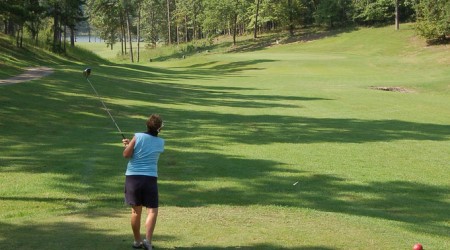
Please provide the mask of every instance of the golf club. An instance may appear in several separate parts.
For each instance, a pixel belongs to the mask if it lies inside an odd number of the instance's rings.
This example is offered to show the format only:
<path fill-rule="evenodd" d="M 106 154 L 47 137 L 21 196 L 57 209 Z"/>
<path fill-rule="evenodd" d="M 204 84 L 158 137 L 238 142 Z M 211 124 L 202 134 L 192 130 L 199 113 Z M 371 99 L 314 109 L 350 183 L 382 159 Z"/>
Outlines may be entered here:
<path fill-rule="evenodd" d="M 117 129 L 120 133 L 123 139 L 127 139 L 126 138 L 116 122 L 109 110 L 106 106 L 102 99 L 99 95 L 98 93 L 89 79 L 89 77 L 91 73 L 91 68 L 86 68 L 83 72 L 83 74 L 86 79 L 90 85 L 96 95 L 102 104 L 104 108 L 105 109 L 115 125 Z"/>

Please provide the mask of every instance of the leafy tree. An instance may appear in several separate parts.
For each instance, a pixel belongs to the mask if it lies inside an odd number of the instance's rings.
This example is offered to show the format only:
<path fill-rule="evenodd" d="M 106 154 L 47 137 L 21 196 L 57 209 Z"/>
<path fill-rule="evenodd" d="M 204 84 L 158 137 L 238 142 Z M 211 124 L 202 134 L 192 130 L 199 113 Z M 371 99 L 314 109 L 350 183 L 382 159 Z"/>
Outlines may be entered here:
<path fill-rule="evenodd" d="M 166 4 L 165 0 L 147 0 L 143 2 L 142 11 L 143 15 L 142 16 L 142 33 L 144 40 L 149 41 L 155 47 L 159 40 L 167 34 L 165 31 L 165 24 L 160 20 L 166 20 L 166 14 L 165 12 L 166 8 Z"/>
<path fill-rule="evenodd" d="M 176 1 L 176 8 L 173 12 L 172 14 L 173 14 L 174 21 L 176 28 L 176 39 L 177 43 L 179 43 L 181 39 L 181 34 L 183 34 L 185 42 L 189 42 L 189 37 L 188 30 L 189 24 L 188 17 L 190 13 L 190 9 L 189 7 L 190 1 L 184 0 L 186 1 L 180 0 Z"/>
<path fill-rule="evenodd" d="M 176 0 L 176 9 L 172 12 L 175 24 L 177 28 L 177 42 L 179 43 L 181 40 L 181 35 L 185 43 L 195 39 L 200 37 L 201 27 L 200 29 L 199 15 L 202 11 L 202 0 Z"/>
<path fill-rule="evenodd" d="M 351 14 L 353 10 L 353 6 L 351 0 L 323 0 L 318 3 L 317 8 L 315 14 L 315 19 L 318 25 L 325 25 L 332 28 L 338 25 L 342 25 L 347 23 L 351 18 Z"/>
<path fill-rule="evenodd" d="M 31 34 L 31 38 L 35 43 L 37 46 L 38 42 L 38 34 L 42 27 L 42 19 L 44 18 L 45 14 L 45 9 L 39 4 L 39 0 L 27 0 L 25 4 L 25 8 L 27 13 L 27 21 L 25 24 L 25 26 L 30 33 Z"/>
<path fill-rule="evenodd" d="M 286 1 L 270 0 L 261 0 L 260 7 L 258 13 L 258 21 L 261 25 L 263 27 L 267 30 L 275 29 L 276 27 L 281 26 L 287 23 L 286 12 Z M 251 17 L 250 20 L 252 26 L 255 24 L 251 22 L 257 21 Z"/>
<path fill-rule="evenodd" d="M 438 40 L 444 41 L 450 33 L 450 0 L 421 0 L 417 5 L 417 19 L 416 28 L 420 35 L 428 39 L 429 41 Z"/>
<path fill-rule="evenodd" d="M 201 16 L 202 22 L 203 31 L 207 32 L 208 36 L 214 36 L 218 34 L 224 34 L 227 29 L 229 29 L 230 20 L 233 18 L 232 13 L 233 6 L 231 1 L 216 0 L 212 0 L 204 2 L 204 11 Z"/>
<path fill-rule="evenodd" d="M 200 14 L 203 10 L 203 4 L 202 0 L 189 0 L 187 1 L 191 4 L 188 5 L 190 10 L 189 12 L 192 30 L 192 39 L 197 39 L 201 38 L 201 34 L 202 32 L 200 24 L 199 16 Z"/>
<path fill-rule="evenodd" d="M 233 44 L 236 44 L 236 37 L 239 30 L 241 34 L 245 31 L 246 11 L 249 6 L 249 2 L 245 0 L 234 0 L 230 1 L 216 0 L 211 0 L 204 3 L 204 12 L 201 17 L 202 21 L 202 26 L 203 30 L 207 33 L 209 37 L 212 37 L 219 34 L 229 34 L 233 36 Z"/>
<path fill-rule="evenodd" d="M 115 0 L 88 0 L 88 13 L 90 21 L 96 28 L 98 32 L 99 37 L 106 41 L 106 42 L 113 50 L 113 46 L 118 40 L 121 35 L 120 33 L 121 29 L 121 10 L 119 2 Z"/>
<path fill-rule="evenodd" d="M 126 24 L 127 28 L 128 37 L 129 41 L 130 53 L 130 60 L 133 64 L 134 61 L 133 50 L 132 44 L 131 25 L 130 15 L 133 13 L 133 6 L 131 2 L 131 0 L 121 0 L 121 5 L 124 11 Z"/>
<path fill-rule="evenodd" d="M 62 10 L 61 21 L 64 26 L 65 27 L 69 27 L 70 31 L 70 39 L 71 43 L 70 43 L 72 47 L 75 46 L 75 28 L 77 24 L 78 23 L 86 19 L 84 16 L 82 9 L 82 4 L 83 6 L 86 2 L 83 0 L 63 0 L 62 3 Z M 66 32 L 64 28 L 64 43 L 66 40 Z"/>
<path fill-rule="evenodd" d="M 81 10 L 81 6 L 86 2 L 83 0 L 41 0 L 40 2 L 46 10 L 47 15 L 53 18 L 53 33 L 52 48 L 54 52 L 60 52 L 65 50 L 61 43 L 63 39 L 62 35 L 65 30 L 61 26 L 68 26 L 72 31 L 72 37 L 73 35 L 73 30 L 75 27 L 77 22 L 83 20 L 83 15 Z M 65 37 L 66 32 L 64 32 Z"/>
<path fill-rule="evenodd" d="M 259 16 L 259 11 L 261 3 L 261 0 L 256 0 L 255 9 L 255 13 L 254 30 L 254 38 L 257 38 L 258 20 Z"/>
<path fill-rule="evenodd" d="M 20 1 L 9 1 L 5 7 L 4 13 L 6 14 L 5 33 L 16 37 L 16 47 L 22 47 L 23 27 L 27 17 L 27 14 L 24 5 L 25 4 L 24 0 Z"/>
<path fill-rule="evenodd" d="M 271 0 L 273 1 L 268 1 L 262 2 L 262 11 L 261 15 L 263 20 L 268 20 L 269 17 L 272 24 L 287 28 L 292 36 L 294 31 L 297 26 L 306 24 L 306 20 L 307 14 L 309 10 L 307 4 L 315 1 L 299 0 L 287 0 L 277 1 Z"/>
<path fill-rule="evenodd" d="M 16 12 L 15 8 L 16 2 L 15 0 L 2 0 L 4 1 L 0 1 L 0 17 L 2 20 L 4 25 L 4 29 L 3 29 L 5 34 L 14 35 L 15 33 L 14 12 Z"/>
<path fill-rule="evenodd" d="M 265 12 L 265 7 L 267 7 L 267 4 L 270 4 L 271 0 L 249 0 L 248 8 L 246 14 L 244 14 L 244 21 L 247 22 L 247 26 L 249 29 L 253 29 L 253 36 L 256 40 L 259 31 L 261 30 L 262 24 L 268 19 L 264 18 Z"/>
<path fill-rule="evenodd" d="M 354 12 L 353 19 L 357 24 L 372 25 L 392 23 L 392 20 L 394 20 L 396 29 L 399 29 L 399 25 L 400 21 L 405 21 L 411 19 L 414 15 L 414 6 L 418 0 L 353 0 Z"/>
<path fill-rule="evenodd" d="M 118 41 L 122 41 L 122 53 L 127 53 L 127 46 L 129 46 L 131 62 L 134 61 L 132 38 L 137 37 L 137 60 L 139 60 L 141 37 L 155 46 L 160 40 L 170 44 L 176 39 L 177 43 L 191 41 L 205 36 L 212 37 L 223 34 L 232 35 L 234 45 L 238 35 L 252 31 L 255 39 L 259 32 L 280 28 L 287 29 L 292 35 L 297 27 L 308 25 L 324 25 L 331 28 L 336 26 L 347 25 L 352 21 L 358 24 L 375 25 L 395 22 L 397 30 L 400 21 L 411 20 L 417 16 L 417 31 L 428 39 L 446 39 L 449 33 L 450 0 L 0 0 L 0 19 L 3 25 L 2 29 L 5 33 L 16 36 L 18 47 L 21 43 L 24 27 L 29 31 L 32 39 L 36 41 L 40 30 L 44 28 L 43 23 L 53 20 L 52 28 L 53 38 L 49 40 L 54 51 L 64 51 L 66 38 L 69 29 L 71 45 L 74 46 L 74 33 L 77 26 L 84 18 L 81 6 L 87 4 L 86 11 L 92 24 L 97 28 L 100 37 L 106 41 L 111 48 Z"/>
<path fill-rule="evenodd" d="M 368 24 L 371 25 L 379 23 L 386 23 L 393 19 L 394 11 L 394 3 L 398 0 L 368 0 L 364 1 L 354 1 L 355 11 L 356 14 L 354 18 L 358 23 Z"/>

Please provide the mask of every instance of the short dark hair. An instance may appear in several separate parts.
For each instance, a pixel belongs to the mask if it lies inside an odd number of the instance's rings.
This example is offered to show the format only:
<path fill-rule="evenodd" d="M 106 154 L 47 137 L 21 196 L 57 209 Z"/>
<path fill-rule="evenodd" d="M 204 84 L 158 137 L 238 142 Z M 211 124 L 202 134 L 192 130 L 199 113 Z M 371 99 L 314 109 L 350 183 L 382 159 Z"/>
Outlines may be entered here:
<path fill-rule="evenodd" d="M 148 119 L 146 123 L 147 127 L 147 132 L 152 135 L 155 136 L 157 136 L 163 124 L 162 118 L 161 118 L 159 114 L 152 114 Z"/>

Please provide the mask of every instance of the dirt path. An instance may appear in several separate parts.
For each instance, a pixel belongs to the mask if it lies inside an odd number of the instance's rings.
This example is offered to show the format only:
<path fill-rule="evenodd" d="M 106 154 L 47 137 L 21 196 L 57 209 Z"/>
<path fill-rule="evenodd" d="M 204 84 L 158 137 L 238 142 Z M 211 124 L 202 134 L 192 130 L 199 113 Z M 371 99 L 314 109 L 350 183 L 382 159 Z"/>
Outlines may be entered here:
<path fill-rule="evenodd" d="M 14 84 L 28 81 L 40 78 L 49 75 L 53 73 L 53 69 L 48 67 L 29 67 L 31 68 L 26 68 L 25 72 L 21 74 L 14 77 L 12 77 L 8 79 L 0 79 L 0 86 Z"/>

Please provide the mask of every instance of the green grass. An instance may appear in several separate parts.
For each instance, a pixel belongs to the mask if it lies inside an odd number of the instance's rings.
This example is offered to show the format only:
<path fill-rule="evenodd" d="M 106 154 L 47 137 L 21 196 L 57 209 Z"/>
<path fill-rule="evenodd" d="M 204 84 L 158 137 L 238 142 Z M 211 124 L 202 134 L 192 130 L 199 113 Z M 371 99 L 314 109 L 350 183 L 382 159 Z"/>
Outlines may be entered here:
<path fill-rule="evenodd" d="M 43 249 L 128 249 L 131 242 L 128 208 L 123 205 L 122 192 L 126 160 L 121 157 L 122 147 L 119 135 L 81 74 L 86 64 L 93 68 L 92 81 L 126 135 L 143 130 L 146 116 L 154 112 L 160 113 L 167 122 L 162 135 L 166 140 L 166 151 L 160 158 L 160 215 L 155 234 L 156 249 L 321 249 L 411 249 L 416 242 L 421 242 L 426 249 L 448 249 L 450 245 L 449 189 L 450 133 L 450 82 L 448 46 L 427 47 L 406 24 L 398 33 L 392 27 L 324 33 L 311 39 L 302 39 L 305 35 L 283 40 L 281 46 L 273 43 L 274 35 L 257 40 L 239 40 L 239 47 L 213 46 L 206 52 L 190 54 L 185 60 L 166 54 L 152 63 L 129 64 L 115 57 L 120 50 L 117 45 L 114 50 L 95 48 L 96 54 L 116 62 L 111 64 L 84 50 L 71 55 L 72 60 L 42 54 L 42 62 L 56 69 L 54 74 L 40 80 L 0 87 L 0 168 L 0 249 L 35 247 Z M 412 92 L 403 93 L 372 90 L 372 86 L 400 86 Z M 18 68 L 35 63 L 22 61 L 8 64 Z M 88 63 L 77 63 L 78 58 L 84 58 Z"/>

